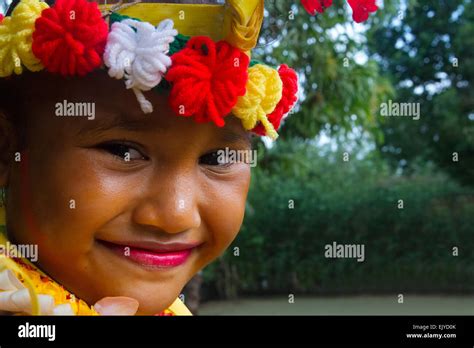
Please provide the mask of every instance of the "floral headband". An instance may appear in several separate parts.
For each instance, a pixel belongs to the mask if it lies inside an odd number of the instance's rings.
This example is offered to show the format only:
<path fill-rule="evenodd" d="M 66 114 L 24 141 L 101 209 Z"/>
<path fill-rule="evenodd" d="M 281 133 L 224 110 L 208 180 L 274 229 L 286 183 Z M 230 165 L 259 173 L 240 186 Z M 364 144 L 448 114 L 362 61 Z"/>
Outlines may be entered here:
<path fill-rule="evenodd" d="M 249 51 L 255 47 L 263 18 L 263 0 L 229 0 L 226 5 L 203 5 L 132 3 L 98 7 L 96 3 L 85 0 L 57 0 L 51 7 L 41 0 L 20 0 L 9 16 L 0 16 L 0 77 L 20 74 L 26 69 L 33 72 L 43 70 L 65 76 L 83 76 L 98 68 L 105 67 L 112 78 L 123 79 L 127 88 L 133 90 L 143 113 L 151 113 L 154 109 L 143 93 L 155 89 L 169 89 L 169 104 L 177 116 L 194 117 L 195 122 L 212 122 L 221 128 L 227 115 L 232 114 L 240 119 L 245 129 L 274 139 L 278 137 L 277 131 L 284 116 L 288 114 L 297 100 L 298 80 L 295 71 L 283 64 L 277 69 L 250 59 Z"/>

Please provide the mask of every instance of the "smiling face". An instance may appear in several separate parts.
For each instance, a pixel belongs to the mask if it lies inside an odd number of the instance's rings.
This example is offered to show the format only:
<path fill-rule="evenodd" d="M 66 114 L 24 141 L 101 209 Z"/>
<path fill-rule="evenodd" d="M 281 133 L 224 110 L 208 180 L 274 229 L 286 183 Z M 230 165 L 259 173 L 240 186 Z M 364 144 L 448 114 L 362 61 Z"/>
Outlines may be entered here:
<path fill-rule="evenodd" d="M 2 169 L 5 179 L 1 186 L 8 186 L 7 219 L 9 238 L 16 243 L 39 245 L 39 267 L 77 296 L 92 304 L 106 296 L 130 296 L 140 302 L 139 314 L 154 314 L 160 312 L 174 301 L 190 278 L 224 251 L 236 236 L 242 223 L 250 178 L 250 165 L 245 163 L 218 164 L 215 151 L 228 147 L 237 150 L 250 150 L 249 138 L 238 120 L 231 116 L 226 118 L 226 127 L 219 128 L 212 124 L 199 124 L 190 119 L 175 116 L 168 107 L 166 96 L 147 91 L 147 97 L 154 105 L 155 113 L 147 115 L 142 113 L 132 92 L 125 89 L 123 82 L 110 79 L 103 71 L 83 78 L 66 81 L 58 77 L 43 75 L 22 91 L 26 97 L 22 106 L 28 121 L 25 131 L 26 146 L 20 162 L 10 161 Z M 95 119 L 90 120 L 86 117 L 57 117 L 55 112 L 64 99 L 68 102 L 95 102 Z"/>

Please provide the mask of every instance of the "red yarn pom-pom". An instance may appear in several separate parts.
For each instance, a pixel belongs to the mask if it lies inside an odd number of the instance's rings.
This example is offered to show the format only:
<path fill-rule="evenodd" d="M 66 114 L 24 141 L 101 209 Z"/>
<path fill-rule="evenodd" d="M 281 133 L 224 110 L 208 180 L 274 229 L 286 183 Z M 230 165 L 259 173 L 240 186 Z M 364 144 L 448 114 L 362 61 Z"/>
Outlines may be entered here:
<path fill-rule="evenodd" d="M 277 131 L 279 129 L 281 122 L 283 118 L 290 110 L 294 105 L 297 100 L 298 84 L 298 80 L 296 72 L 284 64 L 279 67 L 278 72 L 283 84 L 282 97 L 272 113 L 266 116 Z M 258 135 L 265 136 L 266 134 L 266 130 L 260 122 L 256 127 L 251 130 Z"/>
<path fill-rule="evenodd" d="M 224 41 L 215 43 L 210 37 L 198 36 L 190 39 L 184 48 L 172 56 L 172 65 L 165 77 L 172 85 L 169 100 L 171 107 L 178 116 L 194 116 L 196 122 L 207 122 L 212 121 L 219 127 L 225 126 L 224 117 L 228 115 L 237 102 L 237 98 L 246 94 L 247 71 L 249 63 L 249 57 L 243 52 Z"/>
<path fill-rule="evenodd" d="M 48 71 L 65 75 L 85 75 L 101 65 L 102 57 L 108 34 L 108 25 L 103 19 L 96 3 L 89 2 L 85 0 L 57 0 L 53 7 L 44 10 L 35 23 L 35 29 L 33 36 L 32 50 L 34 54 L 42 63 Z"/>

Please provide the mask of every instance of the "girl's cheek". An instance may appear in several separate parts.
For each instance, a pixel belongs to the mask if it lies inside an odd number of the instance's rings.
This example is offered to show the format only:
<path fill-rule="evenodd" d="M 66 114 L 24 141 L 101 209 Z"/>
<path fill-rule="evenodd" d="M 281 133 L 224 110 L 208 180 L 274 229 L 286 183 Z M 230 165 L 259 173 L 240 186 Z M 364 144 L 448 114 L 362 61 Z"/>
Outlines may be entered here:
<path fill-rule="evenodd" d="M 213 239 L 218 248 L 217 252 L 220 254 L 229 246 L 236 237 L 241 227 L 245 212 L 245 204 L 250 181 L 250 171 L 243 170 L 240 176 L 233 181 L 219 187 L 215 187 L 213 203 L 208 205 L 205 217 L 210 222 Z"/>
<path fill-rule="evenodd" d="M 101 226 L 111 217 L 115 216 L 120 208 L 121 198 L 121 192 L 113 189 L 115 180 L 106 180 L 97 167 L 86 158 L 71 156 L 71 158 L 61 156 L 57 161 L 31 168 L 32 178 L 45 178 L 32 185 L 31 196 L 36 198 L 31 205 L 34 223 L 38 226 L 37 232 L 47 236 L 48 243 L 51 247 L 55 245 L 66 248 L 70 252 L 75 249 L 79 250 L 90 246 L 96 231 Z"/>

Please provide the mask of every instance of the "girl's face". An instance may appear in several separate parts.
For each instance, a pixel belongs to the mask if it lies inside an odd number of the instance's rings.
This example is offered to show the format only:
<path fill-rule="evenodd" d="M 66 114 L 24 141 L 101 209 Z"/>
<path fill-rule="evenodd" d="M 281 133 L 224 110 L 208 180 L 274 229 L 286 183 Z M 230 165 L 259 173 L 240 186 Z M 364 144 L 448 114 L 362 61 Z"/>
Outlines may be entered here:
<path fill-rule="evenodd" d="M 130 296 L 140 301 L 139 314 L 156 314 L 173 302 L 191 277 L 222 253 L 235 238 L 241 226 L 250 179 L 250 167 L 247 163 L 218 164 L 216 153 L 218 149 L 250 150 L 249 138 L 238 120 L 231 116 L 226 118 L 226 126 L 220 129 L 212 124 L 198 124 L 190 119 L 175 116 L 167 105 L 166 97 L 153 91 L 146 92 L 146 97 L 154 104 L 155 113 L 146 115 L 142 113 L 132 91 L 126 90 L 123 82 L 110 79 L 104 72 L 65 82 L 62 78 L 46 77 L 30 85 L 24 108 L 27 112 L 26 147 L 19 162 L 13 157 L 6 170 L 7 179 L 3 184 L 8 187 L 7 214 L 9 238 L 17 244 L 38 244 L 39 267 L 77 296 L 92 304 L 106 296 Z M 71 103 L 89 103 L 89 112 L 95 107 L 95 119 L 83 109 L 85 116 L 56 116 L 56 112 L 64 102 Z"/>

